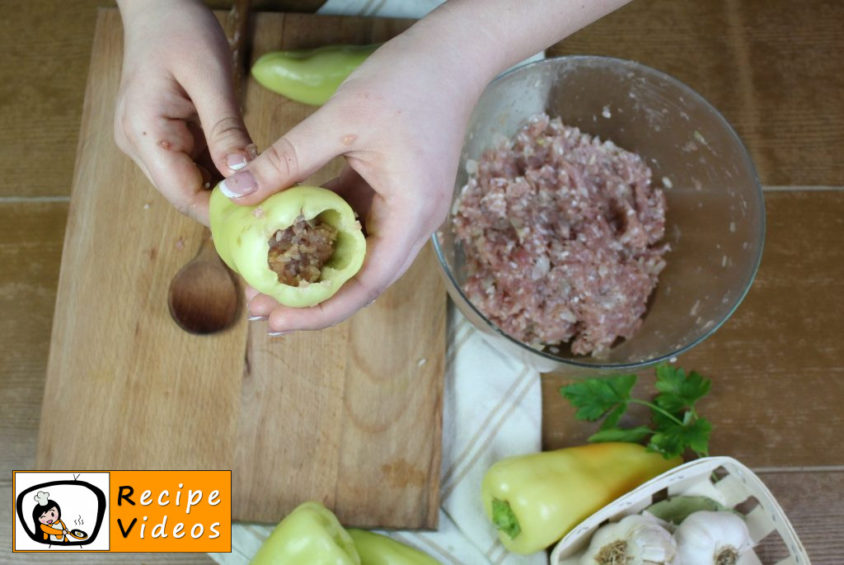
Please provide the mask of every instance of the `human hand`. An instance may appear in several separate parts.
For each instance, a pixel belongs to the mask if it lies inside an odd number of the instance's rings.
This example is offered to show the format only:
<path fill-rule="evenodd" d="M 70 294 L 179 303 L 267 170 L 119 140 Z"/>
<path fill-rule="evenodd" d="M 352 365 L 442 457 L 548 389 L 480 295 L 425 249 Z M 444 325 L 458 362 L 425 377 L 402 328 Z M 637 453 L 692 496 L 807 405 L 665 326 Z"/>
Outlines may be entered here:
<path fill-rule="evenodd" d="M 361 271 L 332 298 L 312 308 L 287 308 L 251 289 L 247 293 L 250 315 L 268 317 L 271 333 L 323 328 L 338 323 L 372 301 L 405 272 L 433 231 L 441 224 L 450 205 L 454 179 L 465 127 L 470 112 L 486 81 L 466 73 L 452 73 L 452 68 L 438 64 L 436 54 L 413 48 L 413 36 L 396 38 L 377 51 L 343 84 L 331 100 L 273 144 L 243 170 L 224 180 L 220 189 L 238 204 L 256 205 L 278 191 L 306 179 L 333 158 L 342 155 L 348 163 L 339 177 L 325 186 L 342 195 L 360 215 L 367 231 L 367 256 Z"/>
<path fill-rule="evenodd" d="M 240 169 L 256 154 L 244 125 L 233 88 L 231 52 L 223 31 L 215 17 L 201 2 L 192 0 L 119 0 L 119 5 L 124 24 L 124 57 L 121 84 L 115 115 L 115 139 L 120 149 L 130 156 L 161 193 L 181 212 L 207 225 L 209 191 L 205 189 L 218 179 Z"/>

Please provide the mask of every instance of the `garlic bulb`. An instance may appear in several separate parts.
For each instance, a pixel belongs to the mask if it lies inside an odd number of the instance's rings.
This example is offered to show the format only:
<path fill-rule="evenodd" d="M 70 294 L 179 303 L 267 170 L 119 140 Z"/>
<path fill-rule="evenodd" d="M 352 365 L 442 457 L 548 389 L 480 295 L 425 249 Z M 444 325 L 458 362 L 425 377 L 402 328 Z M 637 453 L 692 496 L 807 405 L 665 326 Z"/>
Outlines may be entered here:
<path fill-rule="evenodd" d="M 581 558 L 580 565 L 668 565 L 673 563 L 676 550 L 675 542 L 670 533 L 658 523 L 654 517 L 642 515 L 631 515 L 624 518 L 619 522 L 607 524 L 596 531 L 592 536 L 589 547 Z"/>
<path fill-rule="evenodd" d="M 734 565 L 742 554 L 753 547 L 753 542 L 743 518 L 731 512 L 698 511 L 691 514 L 678 527 L 674 535 L 677 545 L 677 565 Z"/>

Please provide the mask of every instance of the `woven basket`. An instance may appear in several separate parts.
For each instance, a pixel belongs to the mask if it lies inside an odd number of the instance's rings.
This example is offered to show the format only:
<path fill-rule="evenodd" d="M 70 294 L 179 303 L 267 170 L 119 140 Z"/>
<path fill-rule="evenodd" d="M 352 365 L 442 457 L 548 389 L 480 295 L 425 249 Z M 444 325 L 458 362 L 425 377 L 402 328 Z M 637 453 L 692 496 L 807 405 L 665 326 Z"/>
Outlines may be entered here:
<path fill-rule="evenodd" d="M 739 561 L 739 565 L 808 565 L 811 561 L 784 512 L 771 493 L 756 474 L 731 457 L 706 457 L 679 466 L 645 483 L 601 509 L 579 524 L 558 543 L 551 554 L 550 565 L 575 565 L 588 546 L 589 540 L 598 527 L 608 521 L 615 522 L 628 515 L 638 513 L 666 496 L 687 495 L 707 496 L 744 515 L 752 538 L 756 545 L 753 550 L 745 553 Z"/>

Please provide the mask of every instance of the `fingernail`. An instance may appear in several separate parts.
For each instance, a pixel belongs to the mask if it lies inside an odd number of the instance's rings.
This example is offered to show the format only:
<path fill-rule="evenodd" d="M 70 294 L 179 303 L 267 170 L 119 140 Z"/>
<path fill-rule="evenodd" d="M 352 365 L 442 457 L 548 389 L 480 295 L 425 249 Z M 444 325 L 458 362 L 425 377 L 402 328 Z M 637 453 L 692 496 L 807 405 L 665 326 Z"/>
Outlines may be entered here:
<path fill-rule="evenodd" d="M 277 337 L 285 335 L 292 333 L 292 331 L 288 330 L 289 331 L 272 332 L 268 332 L 267 336 L 272 337 Z"/>
<path fill-rule="evenodd" d="M 258 155 L 258 150 L 256 144 L 251 144 L 246 147 L 247 160 L 250 161 L 255 159 Z"/>
<path fill-rule="evenodd" d="M 219 185 L 221 191 L 229 198 L 238 198 L 249 195 L 257 190 L 257 183 L 253 175 L 248 171 L 241 171 L 223 180 Z"/>
<path fill-rule="evenodd" d="M 238 153 L 234 153 L 226 156 L 226 166 L 233 171 L 237 171 L 243 168 L 247 165 L 247 158 L 244 154 Z"/>
<path fill-rule="evenodd" d="M 267 316 L 255 315 L 256 316 L 251 316 L 247 319 L 250 321 L 256 321 L 267 320 L 268 318 Z"/>

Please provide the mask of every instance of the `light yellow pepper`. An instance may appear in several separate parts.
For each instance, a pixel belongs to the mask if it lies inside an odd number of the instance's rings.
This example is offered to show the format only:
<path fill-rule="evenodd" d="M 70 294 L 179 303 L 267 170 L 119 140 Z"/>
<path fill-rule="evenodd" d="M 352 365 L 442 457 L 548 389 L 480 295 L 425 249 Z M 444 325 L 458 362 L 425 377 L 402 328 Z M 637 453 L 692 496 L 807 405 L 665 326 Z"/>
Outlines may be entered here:
<path fill-rule="evenodd" d="M 681 458 L 666 459 L 660 454 L 647 451 L 644 446 L 631 443 L 595 443 L 582 446 L 507 458 L 497 462 L 486 472 L 482 486 L 482 500 L 485 512 L 499 531 L 499 538 L 506 548 L 516 553 L 530 554 L 550 546 L 591 514 L 639 485 L 681 463 Z"/>
<path fill-rule="evenodd" d="M 279 523 L 251 561 L 251 565 L 362 565 L 351 538 L 332 512 L 318 502 L 305 502 L 295 509 Z"/>
<path fill-rule="evenodd" d="M 386 536 L 359 529 L 349 529 L 348 532 L 353 540 L 361 560 L 361 565 L 439 565 L 439 562 L 428 555 L 407 545 L 401 543 Z"/>
<path fill-rule="evenodd" d="M 331 45 L 313 49 L 299 50 L 277 51 L 264 54 L 254 64 L 251 70 L 252 75 L 262 86 L 296 101 L 312 105 L 322 105 L 333 95 L 339 86 L 380 44 L 370 45 Z"/>

